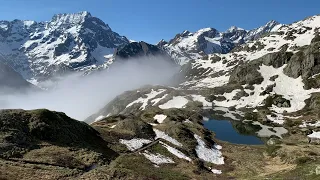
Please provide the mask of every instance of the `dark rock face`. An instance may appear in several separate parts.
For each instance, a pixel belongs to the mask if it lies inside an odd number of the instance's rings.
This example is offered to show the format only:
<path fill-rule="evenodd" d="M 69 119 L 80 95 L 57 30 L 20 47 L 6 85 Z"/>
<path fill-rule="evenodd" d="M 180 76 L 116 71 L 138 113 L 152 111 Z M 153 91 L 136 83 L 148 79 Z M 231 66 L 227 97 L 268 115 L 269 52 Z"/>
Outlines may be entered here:
<path fill-rule="evenodd" d="M 289 76 L 294 78 L 298 78 L 300 75 L 304 79 L 306 79 L 313 75 L 320 73 L 320 42 L 315 42 L 317 43 L 313 43 L 309 46 L 308 46 L 304 49 L 296 53 L 292 56 L 290 61 L 287 66 L 284 70 L 284 73 Z"/>
<path fill-rule="evenodd" d="M 273 66 L 274 68 L 278 68 L 283 66 L 283 65 L 288 63 L 289 62 L 291 57 L 292 57 L 293 53 L 290 52 L 280 51 L 279 52 L 271 53 L 268 54 L 260 58 L 259 58 L 265 65 L 269 66 Z"/>
<path fill-rule="evenodd" d="M 116 60 L 117 59 L 127 59 L 131 57 L 148 56 L 154 56 L 161 55 L 165 55 L 165 52 L 164 52 L 157 47 L 157 46 L 146 43 L 142 41 L 140 42 L 132 42 L 124 46 L 117 49 L 115 53 Z"/>
<path fill-rule="evenodd" d="M 262 61 L 256 60 L 248 63 L 246 63 L 236 67 L 231 73 L 230 75 L 229 82 L 231 84 L 248 84 L 250 85 L 255 84 L 259 84 L 263 81 L 263 77 L 261 75 L 258 71 L 260 65 L 262 65 Z"/>
<path fill-rule="evenodd" d="M 275 95 L 271 95 L 267 97 L 264 101 L 265 106 L 268 107 L 272 107 L 270 106 L 274 105 L 281 108 L 281 107 L 288 108 L 286 107 L 291 107 L 291 105 L 290 101 L 284 98 L 280 95 L 274 94 Z"/>
<path fill-rule="evenodd" d="M 20 74 L 16 72 L 11 68 L 0 61 L 0 90 L 0 94 L 2 93 L 1 91 L 5 91 L 4 92 L 8 91 L 8 92 L 13 90 L 16 91 L 21 91 L 25 90 L 29 88 L 35 88 L 35 87 L 24 79 L 23 78 Z"/>
<path fill-rule="evenodd" d="M 131 58 L 137 58 L 134 60 L 140 61 L 141 59 L 142 64 L 145 60 L 152 61 L 163 61 L 163 62 L 168 64 L 169 65 L 176 66 L 176 65 L 173 59 L 164 51 L 158 48 L 157 46 L 146 43 L 142 41 L 140 42 L 132 42 L 124 46 L 117 49 L 114 54 L 114 58 L 117 64 L 119 62 L 127 60 Z"/>
<path fill-rule="evenodd" d="M 293 57 L 293 53 L 290 52 L 280 51 L 279 52 L 271 53 L 265 55 L 260 58 L 259 58 L 248 63 L 243 64 L 236 67 L 231 73 L 230 80 L 229 78 L 229 83 L 251 84 L 259 84 L 263 81 L 263 77 L 261 75 L 258 71 L 259 67 L 263 64 L 269 66 L 273 66 L 274 68 L 278 68 L 283 66 L 283 65 L 291 62 L 291 57 Z M 270 79 L 276 79 L 276 77 L 274 77 Z"/>

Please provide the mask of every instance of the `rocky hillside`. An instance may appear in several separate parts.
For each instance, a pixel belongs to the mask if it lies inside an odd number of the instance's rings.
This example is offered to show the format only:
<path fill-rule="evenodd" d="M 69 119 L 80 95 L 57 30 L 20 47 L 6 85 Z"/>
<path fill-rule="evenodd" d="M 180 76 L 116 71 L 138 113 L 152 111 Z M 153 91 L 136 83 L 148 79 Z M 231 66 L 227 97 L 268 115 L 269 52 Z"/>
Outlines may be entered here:
<path fill-rule="evenodd" d="M 226 179 L 235 178 L 248 179 L 259 176 L 265 178 L 288 177 L 306 177 L 303 173 L 316 165 L 318 153 L 316 145 L 309 144 L 307 148 L 298 153 L 293 150 L 301 147 L 292 144 L 292 140 L 285 140 L 289 145 L 281 144 L 282 140 L 272 139 L 275 144 L 267 146 L 249 146 L 226 143 L 215 138 L 214 134 L 203 127 L 202 120 L 202 115 L 190 109 L 172 109 L 148 108 L 143 111 L 125 115 L 121 114 L 101 119 L 90 126 L 69 118 L 63 113 L 40 110 L 27 111 L 19 110 L 4 110 L 0 111 L 1 134 L 0 139 L 0 172 L 6 172 L 0 174 L 0 179 L 33 179 L 42 175 L 42 179 L 184 179 Z M 277 156 L 277 150 L 283 152 L 278 155 L 288 160 L 286 166 L 282 165 L 280 160 L 276 160 L 270 157 Z M 282 171 L 265 168 L 269 163 L 273 166 L 279 166 Z M 304 157 L 313 152 L 314 157 L 309 159 Z M 298 163 L 301 169 L 294 169 Z M 312 173 L 307 177 L 316 177 Z M 294 152 L 287 152 L 289 148 Z"/>
<path fill-rule="evenodd" d="M 0 60 L 0 94 L 2 93 L 15 91 L 19 91 L 21 92 L 29 88 L 35 88 L 32 84 L 26 81 L 20 74 L 15 71 L 10 67 L 6 65 L 2 62 Z"/>
<path fill-rule="evenodd" d="M 204 55 L 215 53 L 220 53 L 225 54 L 231 51 L 235 47 L 239 45 L 259 38 L 263 35 L 270 32 L 276 31 L 282 25 L 275 21 L 270 21 L 265 25 L 255 29 L 249 31 L 244 29 L 233 26 L 224 32 L 220 32 L 213 28 L 207 28 L 201 29 L 194 33 L 192 33 L 186 30 L 182 33 L 178 34 L 172 39 L 168 42 L 161 40 L 157 45 L 169 53 L 176 61 L 178 63 L 182 65 L 186 63 L 190 60 L 199 58 Z"/>
<path fill-rule="evenodd" d="M 313 16 L 289 25 L 280 25 L 270 32 L 264 34 L 259 38 L 254 38 L 247 42 L 234 48 L 226 54 L 216 53 L 204 53 L 193 57 L 187 64 L 183 65 L 180 73 L 187 79 L 177 87 L 154 86 L 144 87 L 136 90 L 128 91 L 117 97 L 95 114 L 89 117 L 86 121 L 90 123 L 94 122 L 98 123 L 102 120 L 112 118 L 113 115 L 123 115 L 150 112 L 155 112 L 147 118 L 154 118 L 154 122 L 149 122 L 152 126 L 157 127 L 170 122 L 185 118 L 180 116 L 172 118 L 170 112 L 183 111 L 187 113 L 198 113 L 203 116 L 203 120 L 208 120 L 203 109 L 210 109 L 210 116 L 218 119 L 235 121 L 250 127 L 244 127 L 234 124 L 242 131 L 249 134 L 254 134 L 266 142 L 261 148 L 267 148 L 267 153 L 262 153 L 268 160 L 256 155 L 254 162 L 270 163 L 272 167 L 281 164 L 279 168 L 265 174 L 256 175 L 266 170 L 254 169 L 254 176 L 274 178 L 295 177 L 311 179 L 319 176 L 316 164 L 320 161 L 318 153 L 303 153 L 309 151 L 319 151 L 320 136 L 319 113 L 319 99 L 320 95 L 319 78 L 319 32 L 320 16 Z M 222 154 L 230 158 L 229 153 L 235 151 L 223 151 L 227 144 L 222 144 Z M 221 175 L 238 174 L 235 171 L 231 172 L 227 171 Z M 191 32 L 185 32 L 184 37 L 193 36 Z M 212 29 L 207 29 L 209 34 L 218 33 Z M 239 175 L 235 176 L 249 179 L 253 177 Z M 166 42 L 161 42 L 162 46 L 166 46 Z M 258 152 L 257 148 L 251 152 Z M 248 147 L 241 144 L 240 147 Z M 245 158 L 251 158 L 245 154 Z M 304 172 L 310 172 L 307 176 Z"/>
<path fill-rule="evenodd" d="M 107 67 L 110 62 L 107 62 L 117 47 L 130 43 L 127 38 L 112 31 L 110 27 L 101 20 L 93 16 L 87 12 L 82 12 L 73 14 L 58 14 L 53 17 L 51 21 L 46 22 L 24 21 L 20 20 L 8 21 L 0 21 L 0 54 L 5 57 L 6 63 L 16 71 L 20 73 L 24 78 L 34 83 L 47 79 L 55 75 L 59 75 L 71 71 L 87 70 L 92 68 L 103 67 Z"/>

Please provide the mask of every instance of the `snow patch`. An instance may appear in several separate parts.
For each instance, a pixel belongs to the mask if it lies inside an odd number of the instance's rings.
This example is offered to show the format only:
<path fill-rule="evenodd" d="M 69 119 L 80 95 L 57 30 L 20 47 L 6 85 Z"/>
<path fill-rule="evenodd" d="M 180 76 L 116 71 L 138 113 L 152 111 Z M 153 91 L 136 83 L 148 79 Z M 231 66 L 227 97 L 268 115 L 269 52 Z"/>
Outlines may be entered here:
<path fill-rule="evenodd" d="M 163 139 L 177 146 L 182 147 L 183 145 L 175 139 L 171 137 L 162 131 L 161 131 L 157 129 L 153 129 L 156 135 L 155 139 Z"/>
<path fill-rule="evenodd" d="M 262 129 L 257 132 L 255 133 L 257 133 L 259 137 L 269 137 L 273 135 L 278 136 L 276 137 L 282 138 L 282 135 L 287 133 L 289 131 L 287 130 L 283 127 L 272 127 L 264 125 L 259 122 L 254 122 L 251 124 L 255 125 L 259 125 Z"/>
<path fill-rule="evenodd" d="M 173 154 L 179 158 L 184 159 L 190 162 L 192 160 L 188 157 L 183 153 L 175 148 L 172 147 L 166 144 L 161 141 L 160 140 L 160 144 L 162 144 L 169 152 Z"/>
<path fill-rule="evenodd" d="M 211 169 L 211 171 L 215 174 L 222 174 L 222 171 L 220 170 L 215 169 Z"/>
<path fill-rule="evenodd" d="M 218 148 L 217 150 L 215 147 L 211 148 L 207 148 L 205 143 L 201 138 L 201 137 L 195 134 L 194 136 L 198 143 L 197 147 L 196 148 L 196 152 L 198 157 L 203 160 L 211 163 L 221 165 L 219 164 L 224 164 L 224 158 L 221 153 Z"/>
<path fill-rule="evenodd" d="M 313 131 L 313 133 L 308 135 L 308 137 L 313 138 L 320 139 L 320 130 L 319 132 Z"/>
<path fill-rule="evenodd" d="M 163 122 L 167 117 L 167 116 L 162 114 L 158 114 L 154 116 L 154 118 L 157 122 L 161 124 L 162 122 L 163 124 Z"/>
<path fill-rule="evenodd" d="M 193 124 L 193 122 L 188 119 L 187 118 L 184 122 L 184 123 Z"/>
<path fill-rule="evenodd" d="M 164 104 L 160 105 L 159 104 L 159 108 L 163 109 L 178 108 L 184 108 L 185 106 L 188 102 L 188 100 L 183 96 L 176 96 L 174 97 L 170 100 Z"/>
<path fill-rule="evenodd" d="M 137 138 L 135 139 L 127 140 L 121 139 L 118 141 L 122 144 L 126 145 L 129 150 L 132 151 L 136 150 L 142 147 L 143 147 L 143 145 L 151 143 L 153 141 L 146 139 L 141 139 Z"/>
<path fill-rule="evenodd" d="M 153 154 L 147 151 L 143 152 L 145 153 L 142 153 L 145 157 L 153 163 L 155 163 L 157 165 L 163 164 L 167 164 L 174 163 L 174 161 L 170 158 L 162 155 L 158 153 L 157 154 Z"/>
<path fill-rule="evenodd" d="M 303 122 L 303 124 L 298 127 L 304 128 L 309 127 L 320 127 L 320 121 L 316 121 L 315 123 Z"/>
<path fill-rule="evenodd" d="M 145 98 L 141 97 L 138 99 L 132 102 L 125 107 L 127 108 L 133 105 L 134 104 L 138 103 L 142 103 L 142 107 L 141 105 L 140 110 L 145 110 L 145 109 L 148 104 L 149 100 L 153 99 L 154 98 L 158 95 L 164 92 L 165 91 L 167 90 L 163 89 L 160 89 L 156 90 L 156 91 L 152 89 L 150 93 L 144 95 L 148 96 Z"/>
<path fill-rule="evenodd" d="M 202 103 L 204 107 L 211 107 L 212 105 L 212 103 L 207 101 L 202 95 L 191 95 L 193 99 L 193 101 L 197 101 Z"/>
<path fill-rule="evenodd" d="M 272 115 L 267 115 L 267 118 L 271 121 L 278 124 L 283 124 L 284 122 L 284 116 L 281 114 L 276 114 L 275 116 L 277 117 L 272 117 Z"/>
<path fill-rule="evenodd" d="M 99 116 L 95 119 L 95 122 L 99 121 L 105 118 L 106 116 L 101 115 Z"/>

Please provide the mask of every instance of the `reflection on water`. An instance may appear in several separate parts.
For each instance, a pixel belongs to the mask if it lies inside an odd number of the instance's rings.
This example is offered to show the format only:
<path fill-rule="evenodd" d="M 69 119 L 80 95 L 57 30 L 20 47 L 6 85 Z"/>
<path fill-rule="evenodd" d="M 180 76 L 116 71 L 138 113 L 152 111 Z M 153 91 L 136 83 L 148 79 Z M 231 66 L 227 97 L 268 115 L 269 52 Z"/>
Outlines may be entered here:
<path fill-rule="evenodd" d="M 246 124 L 239 121 L 219 120 L 210 119 L 210 120 L 202 122 L 204 123 L 204 127 L 212 131 L 216 134 L 216 138 L 220 140 L 227 141 L 231 143 L 242 144 L 252 145 L 256 145 L 263 144 L 263 141 L 256 136 L 256 132 L 260 130 L 262 128 L 259 126 L 250 124 Z"/>

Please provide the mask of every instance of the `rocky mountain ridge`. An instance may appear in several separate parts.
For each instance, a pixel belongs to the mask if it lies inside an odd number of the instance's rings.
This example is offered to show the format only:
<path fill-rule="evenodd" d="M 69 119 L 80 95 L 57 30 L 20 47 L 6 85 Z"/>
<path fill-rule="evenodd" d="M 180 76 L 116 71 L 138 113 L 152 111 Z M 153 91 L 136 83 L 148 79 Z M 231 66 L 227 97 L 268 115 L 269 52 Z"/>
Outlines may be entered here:
<path fill-rule="evenodd" d="M 87 12 L 82 12 L 73 14 L 59 14 L 54 16 L 51 21 L 47 22 L 23 21 L 19 20 L 9 21 L 0 21 L 0 52 L 5 59 L 6 63 L 19 73 L 26 79 L 32 82 L 42 81 L 56 75 L 63 74 L 69 71 L 75 71 L 91 69 L 100 66 L 107 67 L 109 58 L 111 57 L 114 51 L 117 47 L 130 43 L 127 38 L 112 31 L 110 27 L 101 20 L 93 16 Z"/>
<path fill-rule="evenodd" d="M 259 38 L 263 35 L 270 32 L 275 31 L 283 25 L 273 20 L 262 26 L 252 30 L 245 30 L 239 27 L 233 26 L 224 32 L 220 32 L 213 28 L 207 28 L 201 29 L 194 33 L 192 33 L 186 30 L 176 36 L 168 42 L 161 40 L 157 45 L 167 51 L 178 63 L 182 65 L 188 62 L 189 60 L 198 58 L 205 54 L 220 53 L 225 54 L 229 52 L 234 48 L 239 45 L 243 44 L 247 42 L 255 40 Z"/>

